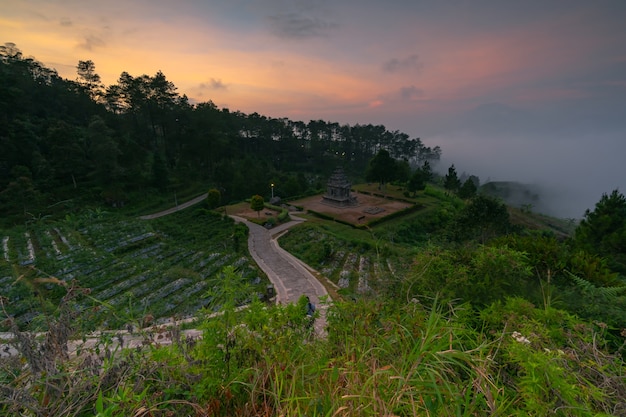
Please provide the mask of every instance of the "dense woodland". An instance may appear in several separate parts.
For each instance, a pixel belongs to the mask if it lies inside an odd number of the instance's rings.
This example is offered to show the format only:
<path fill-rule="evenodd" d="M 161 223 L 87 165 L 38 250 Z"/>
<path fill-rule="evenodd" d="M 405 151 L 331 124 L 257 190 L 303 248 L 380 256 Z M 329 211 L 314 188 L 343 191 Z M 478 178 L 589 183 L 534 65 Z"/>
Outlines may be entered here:
<path fill-rule="evenodd" d="M 417 138 L 377 125 L 346 125 L 318 120 L 304 122 L 220 109 L 211 102 L 191 104 L 186 96 L 177 94 L 175 85 L 162 74 L 135 76 L 123 71 L 116 85 L 102 86 L 93 61 L 78 62 L 76 80 L 61 79 L 55 71 L 24 55 L 14 44 L 6 44 L 0 48 L 0 137 L 2 152 L 0 156 L 0 209 L 7 214 L 45 214 L 47 207 L 64 202 L 67 207 L 76 199 L 103 199 L 114 205 L 130 202 L 135 192 L 149 188 L 156 192 L 181 190 L 190 183 L 200 182 L 220 190 L 224 202 L 235 201 L 268 189 L 271 182 L 278 184 L 276 191 L 281 196 L 303 195 L 310 188 L 320 187 L 319 174 L 325 177 L 339 164 L 352 174 L 361 178 L 370 158 L 381 149 L 387 150 L 393 158 L 404 161 L 407 166 L 438 159 L 441 149 L 427 147 Z"/>
<path fill-rule="evenodd" d="M 0 212 L 3 218 L 3 243 L 0 273 L 2 329 L 14 332 L 22 359 L 0 357 L 0 415 L 57 416 L 279 416 L 476 416 L 489 415 L 626 416 L 626 197 L 617 190 L 607 192 L 571 231 L 556 226 L 562 223 L 482 194 L 478 178 L 458 175 L 453 164 L 441 178 L 431 172 L 442 150 L 427 147 L 418 139 L 374 125 L 347 126 L 323 121 L 300 122 L 219 109 L 212 102 L 193 104 L 162 74 L 134 76 L 123 72 L 116 85 L 102 86 L 92 61 L 78 62 L 76 80 L 65 80 L 9 43 L 0 48 Z M 271 182 L 282 197 L 313 194 L 338 164 L 355 179 L 373 182 L 388 196 L 414 202 L 416 209 L 360 228 L 313 216 L 280 239 L 280 245 L 332 280 L 333 303 L 329 306 L 327 336 L 314 337 L 303 305 L 271 306 L 254 296 L 262 282 L 244 244 L 247 230 L 211 208 L 258 194 L 269 195 Z M 113 342 L 113 333 L 103 333 L 88 355 L 69 359 L 65 344 L 98 328 L 118 329 L 156 315 L 157 307 L 166 315 L 195 313 L 203 339 L 185 339 L 175 327 L 175 344 L 123 350 Z M 151 222 L 140 221 L 131 207 L 175 193 L 202 193 L 217 189 L 216 201 Z M 38 339 L 23 331 L 30 327 L 45 333 Z M 208 316 L 218 309 L 225 314 Z"/>

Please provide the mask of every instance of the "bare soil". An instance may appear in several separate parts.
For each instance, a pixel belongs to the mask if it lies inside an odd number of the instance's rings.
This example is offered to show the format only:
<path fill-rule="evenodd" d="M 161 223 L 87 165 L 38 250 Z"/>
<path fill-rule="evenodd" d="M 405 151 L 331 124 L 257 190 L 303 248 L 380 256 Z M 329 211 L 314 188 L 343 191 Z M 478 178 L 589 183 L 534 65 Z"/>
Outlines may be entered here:
<path fill-rule="evenodd" d="M 384 198 L 356 192 L 351 193 L 357 198 L 357 205 L 349 207 L 336 207 L 322 202 L 322 195 L 318 195 L 290 202 L 288 204 L 299 207 L 303 207 L 305 212 L 310 210 L 327 215 L 340 220 L 354 224 L 364 224 L 374 219 L 384 217 L 409 207 L 413 204 L 388 198 Z M 276 218 L 280 212 L 266 208 L 258 213 L 250 209 L 249 204 L 242 204 L 228 207 L 228 214 L 234 214 L 252 220 L 258 219 L 265 220 L 271 217 Z"/>
<path fill-rule="evenodd" d="M 251 220 L 259 219 L 266 220 L 272 217 L 276 218 L 280 212 L 266 208 L 262 210 L 258 213 L 252 210 L 248 207 L 249 208 L 243 208 L 235 210 L 228 210 L 228 214 L 232 214 Z"/>

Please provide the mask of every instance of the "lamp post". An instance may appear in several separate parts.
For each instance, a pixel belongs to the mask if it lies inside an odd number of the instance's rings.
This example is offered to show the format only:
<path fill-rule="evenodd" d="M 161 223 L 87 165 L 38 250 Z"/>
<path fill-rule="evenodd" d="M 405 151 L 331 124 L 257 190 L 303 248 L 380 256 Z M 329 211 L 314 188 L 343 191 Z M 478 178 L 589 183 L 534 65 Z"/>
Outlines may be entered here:
<path fill-rule="evenodd" d="M 271 197 L 273 200 L 274 196 L 274 183 L 271 183 Z"/>

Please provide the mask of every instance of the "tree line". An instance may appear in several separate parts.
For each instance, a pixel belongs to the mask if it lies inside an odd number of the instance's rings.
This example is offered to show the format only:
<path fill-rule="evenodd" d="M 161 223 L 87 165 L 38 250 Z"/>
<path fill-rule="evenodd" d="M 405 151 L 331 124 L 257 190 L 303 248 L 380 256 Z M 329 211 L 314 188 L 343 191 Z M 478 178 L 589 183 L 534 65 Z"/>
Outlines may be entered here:
<path fill-rule="evenodd" d="M 194 104 L 160 71 L 153 75 L 134 76 L 123 71 L 115 85 L 103 86 L 92 60 L 78 61 L 76 80 L 64 79 L 32 57 L 26 57 L 12 42 L 0 47 L 0 161 L 0 210 L 7 214 L 40 213 L 57 202 L 79 198 L 100 199 L 114 205 L 123 203 L 137 190 L 150 190 L 156 193 L 174 189 L 181 184 L 196 181 L 220 190 L 225 201 L 237 200 L 266 189 L 268 183 L 281 179 L 277 185 L 283 195 L 303 193 L 340 164 L 352 175 L 361 178 L 371 158 L 384 149 L 393 158 L 415 167 L 440 158 L 441 148 L 425 146 L 421 140 L 398 131 L 391 131 L 380 125 L 346 125 L 320 120 L 305 122 L 219 108 L 211 101 Z"/>

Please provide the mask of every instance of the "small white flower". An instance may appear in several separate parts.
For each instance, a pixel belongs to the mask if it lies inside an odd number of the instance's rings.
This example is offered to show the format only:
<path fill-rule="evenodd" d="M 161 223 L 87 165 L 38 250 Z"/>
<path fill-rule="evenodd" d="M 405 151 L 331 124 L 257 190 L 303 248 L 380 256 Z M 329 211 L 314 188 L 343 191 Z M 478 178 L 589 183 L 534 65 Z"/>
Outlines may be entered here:
<path fill-rule="evenodd" d="M 522 334 L 516 331 L 512 333 L 512 337 L 517 341 L 521 343 L 528 344 L 530 344 L 530 340 L 522 335 Z"/>

